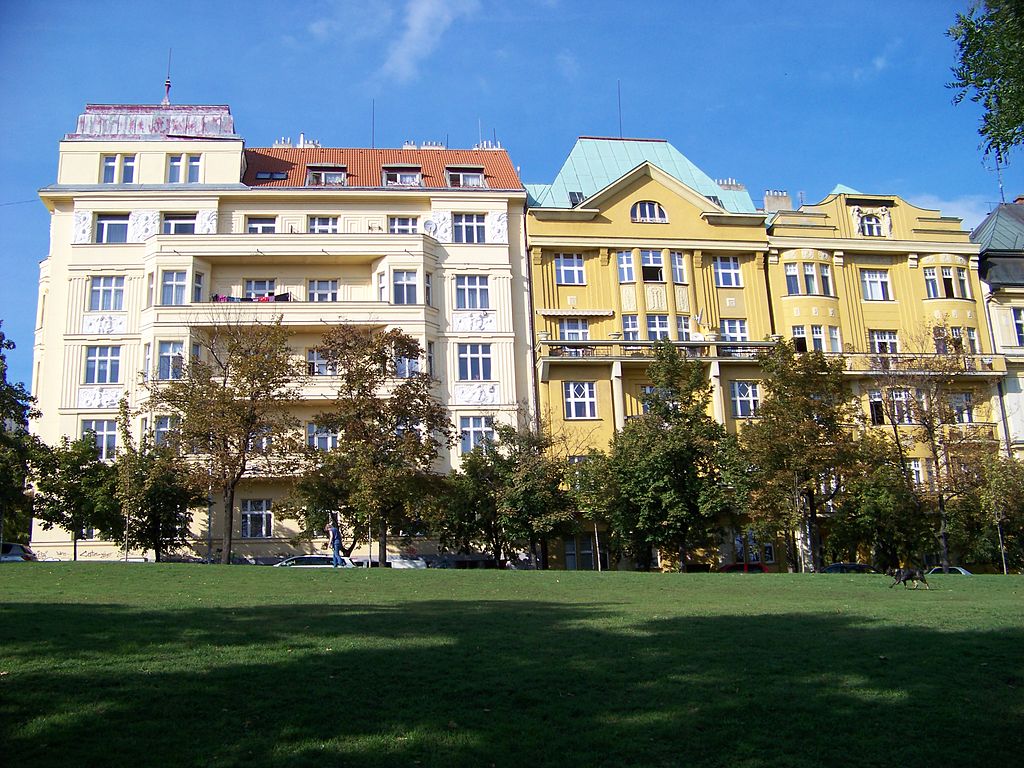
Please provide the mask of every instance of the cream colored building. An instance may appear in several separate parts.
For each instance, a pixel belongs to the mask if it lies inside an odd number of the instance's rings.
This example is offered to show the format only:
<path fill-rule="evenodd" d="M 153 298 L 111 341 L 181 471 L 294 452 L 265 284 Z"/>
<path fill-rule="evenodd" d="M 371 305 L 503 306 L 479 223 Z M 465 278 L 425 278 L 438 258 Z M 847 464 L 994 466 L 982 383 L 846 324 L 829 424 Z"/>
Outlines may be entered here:
<path fill-rule="evenodd" d="M 43 415 L 33 428 L 48 443 L 94 430 L 101 455 L 110 459 L 117 449 L 116 411 L 122 395 L 136 408 L 144 401 L 143 377 L 175 378 L 192 347 L 190 328 L 213 322 L 281 318 L 293 333 L 294 354 L 307 362 L 311 376 L 302 418 L 309 420 L 333 393 L 330 374 L 314 352 L 322 331 L 332 323 L 355 323 L 378 329 L 400 328 L 417 339 L 463 441 L 439 461 L 439 471 L 458 465 L 461 453 L 489 434 L 494 420 L 514 421 L 521 404 L 533 402 L 524 224 L 525 192 L 505 150 L 492 146 L 456 151 L 432 144 L 394 149 L 331 149 L 310 141 L 249 149 L 235 129 L 228 106 L 156 105 L 88 105 L 75 131 L 61 140 L 57 181 L 39 192 L 52 217 L 49 253 L 41 263 L 32 386 Z M 288 483 L 250 480 L 237 493 L 235 551 L 242 556 L 275 556 L 295 551 L 286 542 L 295 530 L 274 515 L 274 503 L 288 491 Z M 31 544 L 42 556 L 70 558 L 72 537 L 64 530 L 45 531 L 36 520 Z M 122 557 L 117 543 L 92 539 L 79 543 L 80 558 Z M 208 538 L 208 515 L 199 513 L 195 525 L 195 552 L 204 555 L 220 541 Z M 167 428 L 166 414 L 139 418 L 133 430 Z M 309 433 L 310 443 L 326 448 L 332 438 Z M 220 531 L 219 510 L 213 507 L 212 531 Z"/>

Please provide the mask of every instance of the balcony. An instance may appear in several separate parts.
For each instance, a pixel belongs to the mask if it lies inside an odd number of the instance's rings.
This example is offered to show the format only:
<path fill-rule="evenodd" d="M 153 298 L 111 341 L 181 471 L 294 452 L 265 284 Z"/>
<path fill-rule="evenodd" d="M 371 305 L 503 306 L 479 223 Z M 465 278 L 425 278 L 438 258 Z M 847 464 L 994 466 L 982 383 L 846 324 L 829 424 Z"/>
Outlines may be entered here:
<path fill-rule="evenodd" d="M 538 356 L 542 359 L 565 361 L 578 360 L 582 362 L 595 361 L 628 361 L 638 359 L 650 360 L 654 357 L 655 346 L 658 342 L 650 341 L 586 340 L 582 341 L 550 340 L 541 339 L 538 343 Z M 748 361 L 756 358 L 760 350 L 773 347 L 775 342 L 740 342 L 716 340 L 698 341 L 673 341 L 673 345 L 687 357 L 711 360 L 731 360 L 736 359 Z"/>
<path fill-rule="evenodd" d="M 846 362 L 846 371 L 852 374 L 885 375 L 911 375 L 934 374 L 971 375 L 981 377 L 1003 376 L 1006 372 L 1006 361 L 1002 355 L 981 354 L 896 353 L 892 354 L 848 353 L 844 355 Z"/>

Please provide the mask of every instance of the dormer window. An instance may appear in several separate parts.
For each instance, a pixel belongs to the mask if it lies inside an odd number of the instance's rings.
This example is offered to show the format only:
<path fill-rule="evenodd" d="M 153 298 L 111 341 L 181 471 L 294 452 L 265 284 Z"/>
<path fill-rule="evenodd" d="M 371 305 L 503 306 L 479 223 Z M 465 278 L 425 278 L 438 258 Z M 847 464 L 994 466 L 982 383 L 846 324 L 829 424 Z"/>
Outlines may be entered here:
<path fill-rule="evenodd" d="M 652 201 L 639 201 L 632 206 L 631 211 L 631 218 L 634 223 L 668 223 L 668 218 L 663 208 L 659 203 Z"/>
<path fill-rule="evenodd" d="M 469 167 L 465 168 L 447 168 L 449 182 L 449 186 L 454 187 L 486 187 L 483 168 L 475 167 Z"/>
<path fill-rule="evenodd" d="M 582 203 L 584 199 L 583 193 L 578 191 L 569 191 L 569 196 L 570 206 L 575 207 Z"/>
<path fill-rule="evenodd" d="M 860 234 L 864 236 L 873 237 L 879 237 L 883 236 L 881 219 L 877 216 L 868 214 L 861 217 L 860 226 Z"/>
<path fill-rule="evenodd" d="M 255 175 L 256 180 L 283 180 L 287 179 L 287 173 L 282 171 L 257 171 Z"/>
<path fill-rule="evenodd" d="M 421 186 L 422 182 L 422 175 L 420 167 L 387 167 L 383 169 L 383 182 L 384 186 Z"/>
<path fill-rule="evenodd" d="M 347 169 L 343 166 L 307 166 L 306 186 L 345 186 L 347 183 Z"/>

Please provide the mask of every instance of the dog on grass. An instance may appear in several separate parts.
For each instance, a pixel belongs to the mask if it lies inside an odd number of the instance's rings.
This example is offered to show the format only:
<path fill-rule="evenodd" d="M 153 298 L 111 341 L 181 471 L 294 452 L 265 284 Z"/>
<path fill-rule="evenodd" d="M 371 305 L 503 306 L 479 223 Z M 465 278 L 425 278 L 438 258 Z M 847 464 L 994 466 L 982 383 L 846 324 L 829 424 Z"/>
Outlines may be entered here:
<path fill-rule="evenodd" d="M 923 571 L 915 568 L 899 568 L 889 570 L 889 575 L 893 577 L 894 581 L 890 584 L 890 589 L 900 583 L 906 588 L 908 588 L 908 583 L 913 581 L 915 591 L 922 582 L 925 585 L 926 589 L 930 589 Z"/>

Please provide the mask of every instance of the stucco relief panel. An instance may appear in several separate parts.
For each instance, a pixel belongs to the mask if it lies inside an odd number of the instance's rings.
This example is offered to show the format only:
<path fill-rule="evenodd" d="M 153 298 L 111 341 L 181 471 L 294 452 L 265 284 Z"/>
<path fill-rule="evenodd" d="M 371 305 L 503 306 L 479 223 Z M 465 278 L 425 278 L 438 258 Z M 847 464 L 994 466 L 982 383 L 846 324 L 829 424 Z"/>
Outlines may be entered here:
<path fill-rule="evenodd" d="M 92 231 L 93 217 L 90 212 L 82 211 L 75 211 L 73 215 L 73 229 L 72 242 L 76 244 L 89 243 L 92 241 L 93 235 Z"/>
<path fill-rule="evenodd" d="M 620 300 L 623 313 L 633 313 L 637 311 L 637 300 L 635 287 L 631 285 L 620 286 Z"/>
<path fill-rule="evenodd" d="M 433 211 L 423 224 L 423 229 L 424 233 L 443 243 L 452 243 L 452 216 L 450 212 L 442 211 Z"/>
<path fill-rule="evenodd" d="M 470 383 L 455 383 L 453 394 L 455 405 L 497 405 L 500 400 L 500 391 L 498 383 L 492 382 L 474 382 Z"/>
<path fill-rule="evenodd" d="M 689 313 L 689 296 L 686 286 L 675 286 L 674 288 L 677 311 L 681 313 Z"/>
<path fill-rule="evenodd" d="M 197 213 L 196 226 L 196 234 L 216 234 L 218 230 L 219 215 L 217 210 L 202 210 Z"/>
<path fill-rule="evenodd" d="M 143 242 L 151 236 L 157 234 L 159 225 L 159 211 L 153 210 L 137 210 L 132 212 L 129 216 L 128 235 L 128 242 L 137 243 Z"/>
<path fill-rule="evenodd" d="M 486 216 L 486 243 L 508 244 L 508 218 L 507 213 L 502 212 L 500 213 L 488 213 Z"/>
<path fill-rule="evenodd" d="M 127 332 L 127 316 L 123 314 L 86 314 L 82 316 L 81 334 L 102 335 L 123 334 Z"/>
<path fill-rule="evenodd" d="M 668 307 L 667 302 L 667 292 L 664 285 L 645 285 L 645 297 L 648 310 L 659 311 L 667 311 Z"/>
<path fill-rule="evenodd" d="M 495 310 L 476 310 L 474 311 L 455 311 L 452 315 L 452 330 L 456 332 L 493 332 L 497 330 L 496 314 Z"/>
<path fill-rule="evenodd" d="M 81 387 L 78 392 L 78 408 L 85 409 L 110 409 L 117 408 L 122 392 L 122 387 Z"/>

